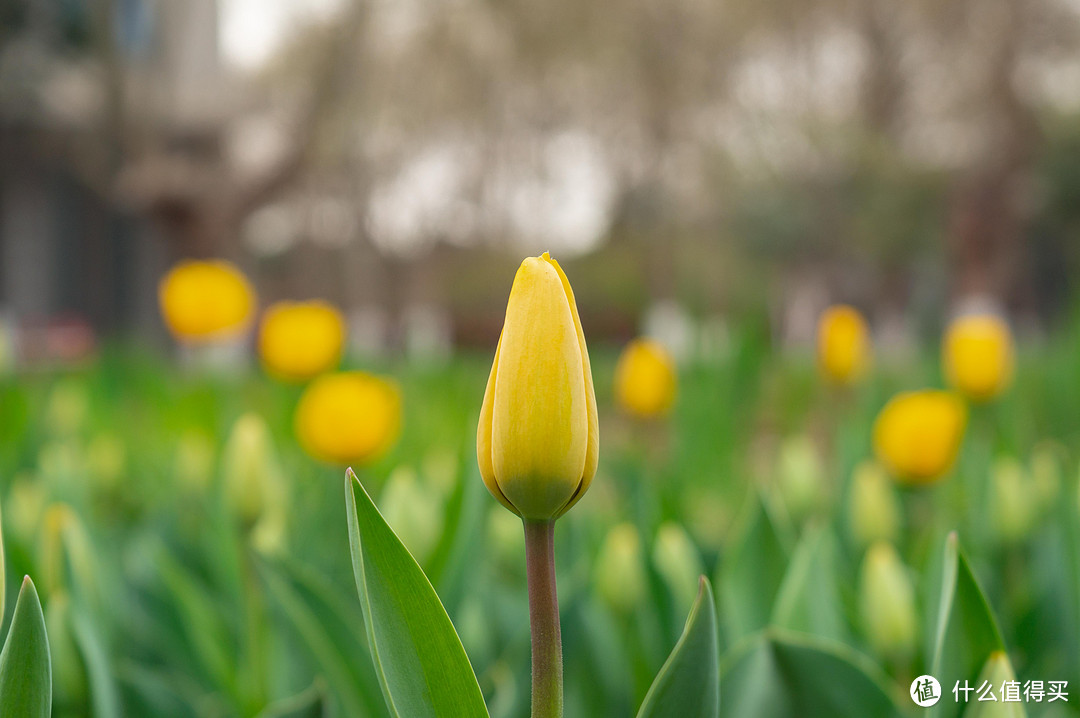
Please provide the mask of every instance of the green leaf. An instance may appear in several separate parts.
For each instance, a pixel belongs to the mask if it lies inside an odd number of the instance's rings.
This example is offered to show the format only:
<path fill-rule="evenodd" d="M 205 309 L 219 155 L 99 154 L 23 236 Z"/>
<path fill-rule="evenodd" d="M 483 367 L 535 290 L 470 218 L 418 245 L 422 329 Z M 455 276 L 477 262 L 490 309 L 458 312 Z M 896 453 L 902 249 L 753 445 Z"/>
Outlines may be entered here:
<path fill-rule="evenodd" d="M 718 718 L 720 705 L 719 654 L 715 605 L 711 585 L 703 575 L 700 579 L 698 595 L 691 609 L 682 635 L 655 679 L 644 700 L 637 718 Z"/>
<path fill-rule="evenodd" d="M 157 552 L 156 560 L 159 576 L 181 619 L 185 639 L 191 647 L 199 667 L 215 686 L 231 686 L 236 684 L 236 664 L 235 651 L 220 602 L 215 600 L 213 594 L 200 579 L 193 575 L 166 550 L 163 548 Z"/>
<path fill-rule="evenodd" d="M 257 718 L 324 718 L 327 714 L 327 707 L 324 686 L 317 680 L 312 686 L 300 694 L 275 703 L 267 707 L 258 714 Z"/>
<path fill-rule="evenodd" d="M 52 701 L 51 659 L 42 608 L 36 589 L 30 578 L 26 577 L 23 582 L 15 608 L 9 632 L 0 657 L 0 715 L 24 718 L 47 718 L 51 715 Z"/>
<path fill-rule="evenodd" d="M 936 635 L 932 653 L 931 674 L 940 682 L 943 692 L 949 692 L 957 682 L 975 682 L 992 653 L 1004 650 L 1004 643 L 989 604 L 960 548 L 957 534 L 953 531 L 946 540 L 944 567 L 939 603 Z M 958 718 L 964 710 L 963 702 L 941 700 L 931 711 L 934 718 Z"/>
<path fill-rule="evenodd" d="M 455 630 L 435 591 L 419 566 L 386 523 L 355 475 L 350 469 L 346 475 L 346 494 L 351 556 L 372 658 L 391 714 L 405 718 L 467 718 L 488 715 L 475 675 Z"/>
<path fill-rule="evenodd" d="M 359 646 L 366 646 L 363 615 L 354 599 L 348 598 L 320 574 L 296 562 L 283 558 L 276 561 L 261 561 L 256 564 L 269 595 L 280 609 L 283 618 L 292 626 L 341 704 L 344 715 L 380 716 L 385 714 L 385 707 L 371 666 L 360 658 Z"/>
<path fill-rule="evenodd" d="M 848 642 L 849 634 L 843 610 L 843 600 L 839 586 L 837 563 L 838 548 L 831 532 L 823 528 L 814 528 L 807 531 L 797 546 L 778 594 L 773 614 L 773 625 L 790 630 L 811 634 L 841 642 Z"/>
<path fill-rule="evenodd" d="M 2 522 L 2 506 L 0 506 L 0 627 L 2 627 L 5 615 L 6 585 L 6 572 L 3 535 Z"/>
<path fill-rule="evenodd" d="M 734 547 L 721 563 L 717 582 L 720 592 L 721 615 L 727 640 L 733 642 L 764 628 L 769 622 L 774 602 L 784 578 L 788 557 L 783 539 L 761 498 L 755 494 L 752 501 L 749 517 Z"/>
<path fill-rule="evenodd" d="M 869 660 L 841 644 L 821 638 L 792 634 L 772 629 L 743 643 L 725 660 L 722 668 L 725 714 L 739 718 L 878 718 L 899 718 L 900 712 L 884 687 L 885 679 Z"/>
<path fill-rule="evenodd" d="M 112 663 L 98 629 L 91 617 L 77 607 L 72 613 L 71 617 L 75 640 L 83 659 L 89 681 L 94 718 L 119 718 L 123 713 L 119 693 L 112 670 Z"/>

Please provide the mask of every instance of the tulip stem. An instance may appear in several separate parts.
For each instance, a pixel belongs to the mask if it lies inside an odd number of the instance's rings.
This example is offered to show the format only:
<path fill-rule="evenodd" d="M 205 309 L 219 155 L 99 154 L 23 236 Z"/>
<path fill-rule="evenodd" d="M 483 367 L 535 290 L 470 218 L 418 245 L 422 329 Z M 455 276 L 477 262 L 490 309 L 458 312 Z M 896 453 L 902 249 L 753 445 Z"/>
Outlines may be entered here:
<path fill-rule="evenodd" d="M 553 543 L 554 521 L 537 521 L 525 519 L 524 524 L 531 631 L 532 663 L 532 718 L 563 718 L 563 670 L 560 619 L 557 597 Z"/>

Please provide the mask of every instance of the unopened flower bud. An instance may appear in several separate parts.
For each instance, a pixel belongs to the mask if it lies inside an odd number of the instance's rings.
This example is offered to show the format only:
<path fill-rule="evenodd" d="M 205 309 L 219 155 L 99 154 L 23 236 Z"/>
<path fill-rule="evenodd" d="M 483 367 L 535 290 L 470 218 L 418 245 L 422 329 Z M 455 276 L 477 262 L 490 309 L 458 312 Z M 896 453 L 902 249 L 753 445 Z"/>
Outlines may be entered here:
<path fill-rule="evenodd" d="M 489 491 L 507 508 L 528 520 L 545 521 L 559 517 L 584 495 L 595 473 L 598 459 L 598 419 L 589 357 L 571 286 L 558 264 L 547 254 L 525 259 L 517 272 L 508 301 L 504 324 L 481 408 L 477 437 L 477 455 L 481 475 Z"/>
<path fill-rule="evenodd" d="M 256 414 L 250 413 L 240 417 L 233 426 L 223 451 L 222 470 L 224 497 L 233 514 L 245 528 L 250 529 L 274 505 L 284 502 L 283 479 L 268 427 L 263 419 Z"/>
<path fill-rule="evenodd" d="M 997 459 L 992 468 L 990 503 L 991 507 L 990 515 L 992 527 L 997 538 L 1004 544 L 1015 544 L 1029 535 L 1037 518 L 1038 499 L 1035 486 L 1026 473 L 1023 466 L 1013 457 Z"/>
<path fill-rule="evenodd" d="M 614 611 L 625 613 L 629 613 L 639 604 L 646 591 L 646 579 L 641 541 L 638 531 L 631 523 L 623 523 L 611 528 L 601 546 L 597 559 L 594 574 L 599 595 Z"/>
<path fill-rule="evenodd" d="M 1014 368 L 1014 352 L 1012 335 L 1006 322 L 995 314 L 963 316 L 953 321 L 947 329 L 943 345 L 943 358 L 946 376 L 951 386 L 973 401 L 989 401 L 1005 390 L 1011 382 Z"/>
<path fill-rule="evenodd" d="M 787 438 L 780 446 L 777 470 L 778 474 L 777 478 L 780 495 L 790 515 L 796 519 L 801 519 L 816 513 L 824 508 L 828 504 L 830 488 L 827 484 L 823 463 L 817 448 L 808 436 L 801 435 Z"/>
<path fill-rule="evenodd" d="M 697 595 L 699 578 L 705 572 L 699 552 L 688 534 L 679 524 L 672 522 L 665 522 L 658 530 L 652 553 L 653 564 L 667 586 L 676 603 L 676 614 L 682 615 L 688 612 Z"/>
<path fill-rule="evenodd" d="M 851 491 L 848 504 L 849 524 L 852 537 L 861 548 L 880 540 L 894 542 L 899 536 L 901 517 L 901 510 L 895 489 L 882 468 L 875 461 L 864 461 L 854 468 L 851 483 Z"/>
<path fill-rule="evenodd" d="M 908 570 L 891 544 L 880 540 L 869 548 L 865 555 L 860 572 L 859 595 L 859 608 L 864 633 L 874 651 L 882 657 L 896 661 L 907 661 L 914 653 L 917 636 L 917 622 L 915 596 Z"/>
<path fill-rule="evenodd" d="M 843 305 L 836 305 L 827 309 L 820 317 L 817 330 L 817 354 L 819 367 L 823 375 L 832 382 L 839 385 L 847 385 L 855 383 L 865 375 L 872 361 L 872 345 L 866 321 L 860 312 L 851 306 Z"/>
<path fill-rule="evenodd" d="M 422 564 L 430 556 L 442 534 L 443 512 L 440 500 L 436 494 L 422 484 L 414 470 L 409 467 L 402 466 L 394 470 L 388 479 L 380 497 L 380 511 L 397 536 L 417 561 Z"/>

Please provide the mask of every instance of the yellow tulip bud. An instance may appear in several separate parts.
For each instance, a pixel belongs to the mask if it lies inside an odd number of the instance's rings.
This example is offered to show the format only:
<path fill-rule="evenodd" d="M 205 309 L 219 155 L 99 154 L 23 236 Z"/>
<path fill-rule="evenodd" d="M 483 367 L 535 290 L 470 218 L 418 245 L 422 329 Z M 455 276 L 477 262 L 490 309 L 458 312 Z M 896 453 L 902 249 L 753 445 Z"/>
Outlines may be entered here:
<path fill-rule="evenodd" d="M 1001 458 L 993 463 L 990 502 L 991 507 L 990 514 L 991 524 L 998 539 L 1005 544 L 1012 544 L 1020 541 L 1029 535 L 1035 524 L 1038 512 L 1039 498 L 1037 487 L 1025 471 L 1023 466 L 1014 458 Z"/>
<path fill-rule="evenodd" d="M 820 370 L 825 377 L 834 383 L 841 385 L 853 384 L 865 375 L 872 361 L 872 346 L 867 324 L 862 314 L 856 309 L 847 305 L 835 305 L 827 309 L 819 319 L 817 330 L 817 354 Z"/>
<path fill-rule="evenodd" d="M 1012 335 L 1007 324 L 1000 318 L 994 315 L 968 315 L 954 320 L 947 329 L 943 346 L 943 359 L 947 380 L 952 387 L 972 400 L 981 402 L 991 400 L 1005 390 L 1011 381 L 1014 368 L 1014 352 Z"/>
<path fill-rule="evenodd" d="M 915 594 L 907 568 L 891 544 L 881 540 L 870 547 L 861 566 L 859 590 L 859 608 L 864 632 L 873 650 L 879 655 L 890 660 L 903 661 L 910 659 L 915 650 L 917 635 L 917 622 Z"/>
<path fill-rule="evenodd" d="M 189 261 L 178 264 L 162 280 L 158 289 L 160 307 L 164 321 L 175 337 L 184 342 L 195 343 L 210 342 L 235 336 L 247 328 L 255 306 L 255 293 L 247 279 L 240 270 L 230 263 L 219 261 Z"/>
<path fill-rule="evenodd" d="M 865 461 L 857 466 L 852 474 L 851 491 L 848 508 L 851 535 L 859 546 L 866 546 L 880 540 L 895 541 L 899 535 L 901 519 L 901 510 L 895 491 L 883 469 L 874 461 Z"/>
<path fill-rule="evenodd" d="M 924 485 L 940 479 L 952 466 L 957 456 L 966 426 L 967 412 L 962 400 L 952 393 L 935 390 L 922 390 L 898 394 L 889 401 L 875 420 L 873 435 L 875 451 L 879 459 L 901 484 Z"/>
<path fill-rule="evenodd" d="M 260 355 L 268 372 L 286 381 L 302 382 L 336 368 L 341 359 L 346 333 L 344 318 L 336 308 L 323 301 L 279 302 L 268 308 L 261 321 L 258 346 Z"/>
<path fill-rule="evenodd" d="M 635 339 L 626 346 L 619 359 L 615 371 L 614 386 L 616 397 L 621 407 L 631 415 L 646 419 L 661 416 L 667 413 L 674 401 L 677 389 L 677 375 L 672 357 L 660 343 L 651 339 Z"/>
<path fill-rule="evenodd" d="M 571 286 L 557 262 L 545 254 L 522 261 L 511 290 L 502 331 L 483 400 L 477 434 L 477 455 L 481 475 L 489 491 L 507 508 L 528 520 L 551 520 L 563 514 L 585 493 L 595 473 L 598 459 L 598 421 L 590 362 Z"/>
<path fill-rule="evenodd" d="M 615 526 L 609 531 L 601 546 L 593 573 L 600 597 L 616 612 L 630 612 L 638 605 L 644 596 L 647 588 L 647 580 L 644 568 L 641 540 L 637 530 L 631 523 L 624 523 Z"/>
<path fill-rule="evenodd" d="M 379 457 L 396 441 L 401 426 L 401 397 L 397 385 L 393 381 L 358 371 L 326 375 L 318 378 L 306 389 L 298 404 L 295 417 L 295 430 L 301 444 L 312 457 L 332 463 L 367 463 Z"/>

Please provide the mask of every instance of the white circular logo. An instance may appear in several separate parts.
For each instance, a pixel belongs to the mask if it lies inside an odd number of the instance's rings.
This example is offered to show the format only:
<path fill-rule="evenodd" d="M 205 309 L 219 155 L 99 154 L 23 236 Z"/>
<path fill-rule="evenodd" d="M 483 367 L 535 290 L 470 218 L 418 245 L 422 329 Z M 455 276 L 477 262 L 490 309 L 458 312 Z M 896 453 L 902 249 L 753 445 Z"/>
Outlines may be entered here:
<path fill-rule="evenodd" d="M 922 675 L 915 679 L 911 684 L 909 695 L 911 696 L 914 703 L 921 707 L 929 707 L 934 705 L 941 699 L 941 688 L 937 679 L 929 675 Z"/>

